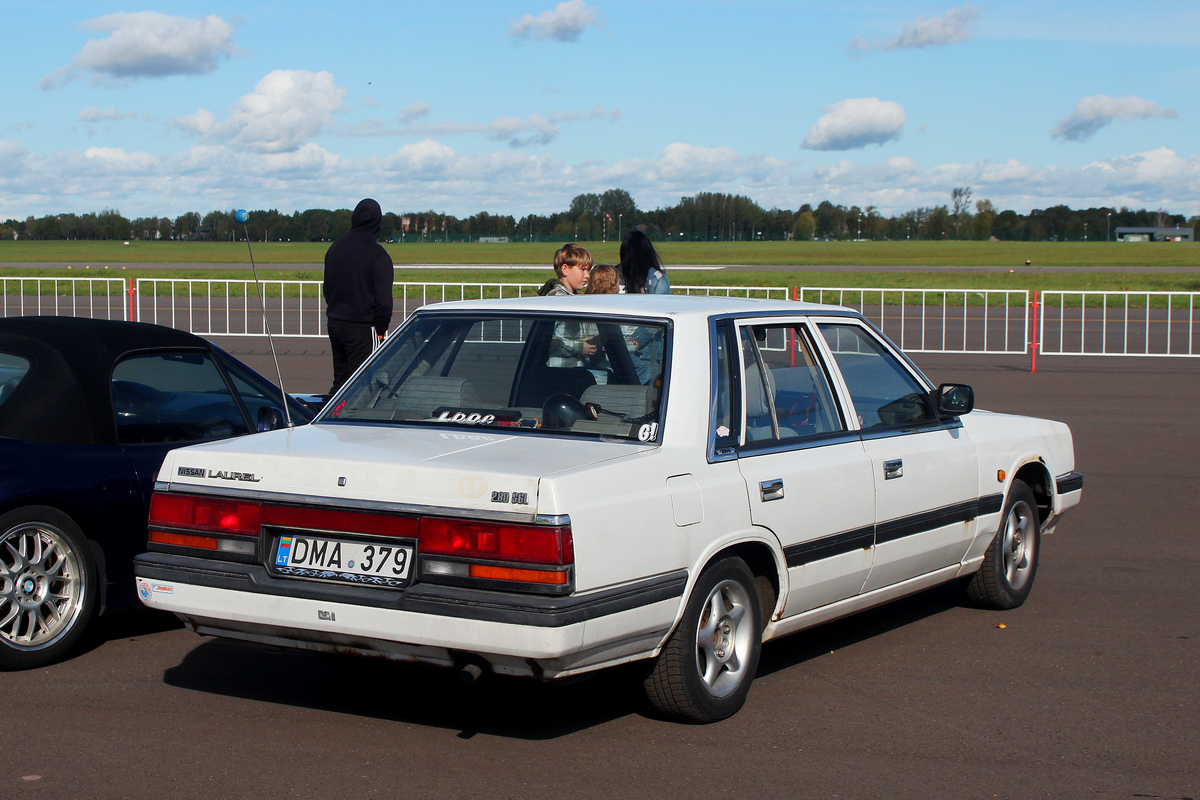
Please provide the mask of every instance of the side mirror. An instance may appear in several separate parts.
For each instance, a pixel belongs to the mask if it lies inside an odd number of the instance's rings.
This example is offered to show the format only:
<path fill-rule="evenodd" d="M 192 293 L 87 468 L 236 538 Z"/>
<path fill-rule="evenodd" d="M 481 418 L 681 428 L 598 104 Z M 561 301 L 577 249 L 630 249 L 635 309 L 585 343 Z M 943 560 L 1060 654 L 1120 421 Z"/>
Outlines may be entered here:
<path fill-rule="evenodd" d="M 938 415 L 944 418 L 960 416 L 971 412 L 974 407 L 974 392 L 971 386 L 964 384 L 941 384 L 935 394 L 935 403 Z"/>
<path fill-rule="evenodd" d="M 276 430 L 285 427 L 285 420 L 284 415 L 281 409 L 270 406 L 264 406 L 259 409 L 257 416 L 256 425 L 257 432 L 262 432 Z"/>

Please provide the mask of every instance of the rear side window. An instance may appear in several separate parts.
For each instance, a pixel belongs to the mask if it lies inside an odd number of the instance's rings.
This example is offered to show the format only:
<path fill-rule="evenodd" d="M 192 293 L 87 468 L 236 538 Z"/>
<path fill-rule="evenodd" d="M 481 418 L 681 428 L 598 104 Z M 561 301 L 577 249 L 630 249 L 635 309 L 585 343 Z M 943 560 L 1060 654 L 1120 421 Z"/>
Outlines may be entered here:
<path fill-rule="evenodd" d="M 113 370 L 112 387 L 118 441 L 123 444 L 180 443 L 220 439 L 248 433 L 250 429 L 244 414 L 212 359 L 205 353 L 157 353 L 129 357 L 118 363 Z"/>
<path fill-rule="evenodd" d="M 844 431 L 844 426 L 825 373 L 815 356 L 813 344 L 803 326 L 782 324 L 778 325 L 759 325 L 741 328 L 741 345 L 745 383 L 744 406 L 746 410 L 746 443 L 796 440 Z"/>
<path fill-rule="evenodd" d="M 0 407 L 2 407 L 14 393 L 17 387 L 28 373 L 31 366 L 29 360 L 14 354 L 0 353 Z"/>

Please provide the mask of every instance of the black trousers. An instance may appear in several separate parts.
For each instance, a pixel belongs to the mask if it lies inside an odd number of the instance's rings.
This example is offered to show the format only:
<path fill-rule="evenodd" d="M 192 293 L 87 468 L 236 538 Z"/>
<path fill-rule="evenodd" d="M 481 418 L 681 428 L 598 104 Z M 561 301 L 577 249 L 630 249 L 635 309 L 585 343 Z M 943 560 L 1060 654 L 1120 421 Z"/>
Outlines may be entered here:
<path fill-rule="evenodd" d="M 365 362 L 372 352 L 375 335 L 373 326 L 369 324 L 353 323 L 336 320 L 328 320 L 327 329 L 332 351 L 333 373 L 333 381 L 330 391 L 331 395 L 340 389 L 349 377 Z"/>

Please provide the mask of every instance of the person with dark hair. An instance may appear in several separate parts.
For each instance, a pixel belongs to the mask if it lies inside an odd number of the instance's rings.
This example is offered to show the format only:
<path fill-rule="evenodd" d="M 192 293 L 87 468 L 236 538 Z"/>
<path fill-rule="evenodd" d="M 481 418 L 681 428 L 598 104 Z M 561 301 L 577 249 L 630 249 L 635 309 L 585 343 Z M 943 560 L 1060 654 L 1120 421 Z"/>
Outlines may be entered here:
<path fill-rule="evenodd" d="M 634 229 L 623 239 L 619 250 L 620 262 L 619 266 L 625 293 L 670 294 L 670 283 L 650 239 L 643 231 Z"/>
<path fill-rule="evenodd" d="M 327 329 L 332 351 L 334 380 L 329 393 L 334 394 L 371 354 L 376 336 L 381 340 L 387 332 L 393 311 L 392 292 L 394 269 L 391 257 L 378 242 L 382 219 L 381 206 L 374 199 L 363 199 L 352 213 L 350 232 L 334 241 L 325 254 L 323 291 L 327 306 Z"/>
<path fill-rule="evenodd" d="M 623 293 L 671 294 L 669 281 L 650 239 L 643 231 L 635 229 L 627 234 L 619 247 L 620 263 L 618 267 L 623 283 Z M 658 378 L 657 370 L 661 367 L 663 356 L 663 338 L 662 328 L 639 327 L 626 337 L 632 359 L 640 382 L 645 384 Z"/>

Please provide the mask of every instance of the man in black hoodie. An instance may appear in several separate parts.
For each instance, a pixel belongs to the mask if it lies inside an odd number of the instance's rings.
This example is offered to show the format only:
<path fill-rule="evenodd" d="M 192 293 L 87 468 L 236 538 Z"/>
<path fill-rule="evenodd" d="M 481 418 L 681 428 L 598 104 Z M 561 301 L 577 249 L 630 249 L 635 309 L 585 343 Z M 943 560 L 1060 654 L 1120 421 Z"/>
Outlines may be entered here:
<path fill-rule="evenodd" d="M 332 350 L 334 378 L 330 393 L 336 392 L 372 352 L 374 335 L 382 339 L 387 332 L 392 314 L 393 263 L 389 254 L 378 242 L 382 218 L 381 206 L 374 199 L 363 199 L 352 213 L 350 232 L 334 241 L 325 255 L 324 284 L 323 289 L 327 307 L 327 328 Z"/>

